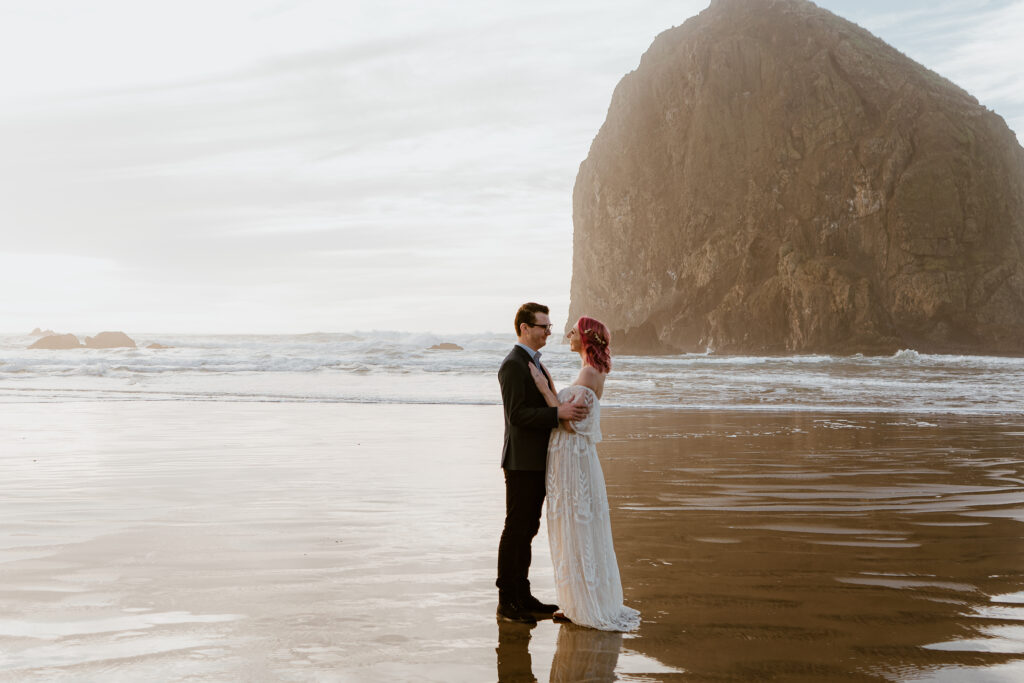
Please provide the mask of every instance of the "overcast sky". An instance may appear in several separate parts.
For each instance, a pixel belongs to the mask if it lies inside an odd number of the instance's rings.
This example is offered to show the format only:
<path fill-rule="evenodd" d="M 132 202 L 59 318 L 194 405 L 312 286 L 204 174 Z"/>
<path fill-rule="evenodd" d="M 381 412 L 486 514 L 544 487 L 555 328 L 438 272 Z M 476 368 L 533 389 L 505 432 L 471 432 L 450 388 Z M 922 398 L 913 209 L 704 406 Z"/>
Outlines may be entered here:
<path fill-rule="evenodd" d="M 293 332 L 385 329 L 436 332 L 505 331 L 519 302 L 531 299 L 549 303 L 557 325 L 565 321 L 571 272 L 571 195 L 575 174 L 604 118 L 614 85 L 635 66 L 655 36 L 705 8 L 708 0 L 518 0 L 511 2 L 436 0 L 89 0 L 0 0 L 0 332 L 25 333 L 37 326 L 83 334 L 112 329 L 141 332 Z M 1024 1 L 824 0 L 817 4 L 856 22 L 969 91 L 1019 132 L 1024 131 Z"/>

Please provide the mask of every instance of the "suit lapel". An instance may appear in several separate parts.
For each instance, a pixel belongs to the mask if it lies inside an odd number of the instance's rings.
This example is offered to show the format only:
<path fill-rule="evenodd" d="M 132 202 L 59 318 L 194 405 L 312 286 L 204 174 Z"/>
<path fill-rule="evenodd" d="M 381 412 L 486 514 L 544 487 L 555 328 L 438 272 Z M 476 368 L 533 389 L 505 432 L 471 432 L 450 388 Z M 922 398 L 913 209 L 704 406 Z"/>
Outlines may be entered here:
<path fill-rule="evenodd" d="M 517 344 L 514 346 L 514 350 L 517 351 L 521 359 L 528 364 L 532 363 L 532 359 L 529 353 L 522 347 Z"/>
<path fill-rule="evenodd" d="M 519 352 L 521 359 L 528 365 L 536 365 L 527 351 L 517 344 L 514 346 L 514 350 Z M 539 364 L 540 369 L 547 378 L 550 388 L 554 391 L 553 381 L 549 373 L 543 364 Z M 532 377 L 530 384 L 533 385 Z"/>

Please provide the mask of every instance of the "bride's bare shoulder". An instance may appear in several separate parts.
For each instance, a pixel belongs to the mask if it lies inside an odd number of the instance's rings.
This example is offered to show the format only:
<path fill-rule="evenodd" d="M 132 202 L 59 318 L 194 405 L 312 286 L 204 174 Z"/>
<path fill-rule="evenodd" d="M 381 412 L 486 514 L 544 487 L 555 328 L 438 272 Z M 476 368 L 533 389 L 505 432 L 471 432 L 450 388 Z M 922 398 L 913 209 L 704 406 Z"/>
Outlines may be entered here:
<path fill-rule="evenodd" d="M 585 386 L 591 389 L 600 398 L 603 392 L 603 387 L 606 375 L 595 368 L 588 365 L 584 365 L 574 383 L 578 385 Z"/>

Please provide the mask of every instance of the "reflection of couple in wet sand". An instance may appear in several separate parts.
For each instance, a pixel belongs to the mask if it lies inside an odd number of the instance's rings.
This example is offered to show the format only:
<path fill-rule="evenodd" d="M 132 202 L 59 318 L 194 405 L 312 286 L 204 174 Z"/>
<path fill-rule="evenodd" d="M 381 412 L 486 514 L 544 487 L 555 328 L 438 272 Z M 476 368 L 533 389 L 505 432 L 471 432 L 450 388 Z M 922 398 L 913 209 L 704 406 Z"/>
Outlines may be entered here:
<path fill-rule="evenodd" d="M 514 319 L 518 342 L 503 362 L 498 373 L 504 409 L 505 429 L 502 459 L 506 485 L 506 516 L 498 553 L 498 621 L 531 625 L 543 617 L 610 632 L 631 631 L 639 626 L 639 612 L 623 604 L 623 592 L 612 540 L 608 500 L 595 444 L 600 441 L 600 402 L 606 377 L 611 368 L 608 329 L 599 321 L 582 316 L 569 333 L 570 348 L 580 354 L 583 366 L 573 384 L 556 393 L 552 379 L 540 360 L 540 352 L 552 330 L 547 306 L 529 302 L 520 307 Z M 547 523 L 558 605 L 545 604 L 531 594 L 528 576 L 532 541 L 538 530 L 545 497 L 547 501 Z"/>
<path fill-rule="evenodd" d="M 549 681 L 566 683 L 584 681 L 595 683 L 618 680 L 615 671 L 622 644 L 622 633 L 605 631 L 565 624 L 559 630 L 555 654 L 551 666 Z M 535 625 L 501 621 L 499 625 L 499 641 L 497 651 L 497 670 L 499 683 L 536 683 L 529 647 L 531 632 Z"/>

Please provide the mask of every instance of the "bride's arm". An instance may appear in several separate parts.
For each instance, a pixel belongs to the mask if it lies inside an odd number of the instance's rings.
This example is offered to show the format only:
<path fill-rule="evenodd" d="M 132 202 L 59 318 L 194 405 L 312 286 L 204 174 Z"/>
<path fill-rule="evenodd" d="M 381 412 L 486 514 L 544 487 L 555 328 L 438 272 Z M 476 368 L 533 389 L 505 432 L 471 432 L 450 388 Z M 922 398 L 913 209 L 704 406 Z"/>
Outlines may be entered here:
<path fill-rule="evenodd" d="M 533 364 L 533 363 L 529 363 L 529 367 L 531 375 L 534 380 L 537 387 L 550 407 L 559 407 L 559 403 L 552 384 L 544 374 Z"/>
<path fill-rule="evenodd" d="M 559 403 L 557 396 L 554 391 L 553 383 L 531 362 L 529 368 L 532 376 L 540 392 L 549 406 L 558 408 L 558 417 L 561 425 L 569 431 L 574 431 L 570 423 L 585 418 L 589 410 L 585 405 L 577 403 L 576 400 Z"/>

